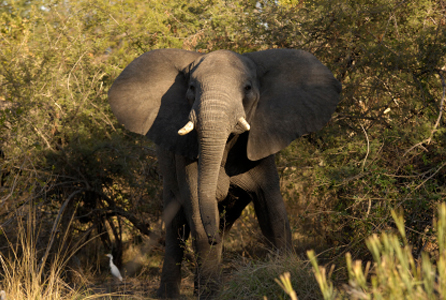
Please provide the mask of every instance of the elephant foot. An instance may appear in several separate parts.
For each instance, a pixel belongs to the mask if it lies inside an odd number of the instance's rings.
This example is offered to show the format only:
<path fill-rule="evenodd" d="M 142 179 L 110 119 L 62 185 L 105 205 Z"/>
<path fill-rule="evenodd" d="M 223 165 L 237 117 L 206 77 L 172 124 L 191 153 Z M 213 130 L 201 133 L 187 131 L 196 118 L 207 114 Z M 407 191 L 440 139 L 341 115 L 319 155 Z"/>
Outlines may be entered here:
<path fill-rule="evenodd" d="M 163 299 L 178 299 L 180 295 L 179 286 L 175 283 L 176 284 L 163 283 L 165 284 L 162 283 L 157 291 L 157 297 Z"/>

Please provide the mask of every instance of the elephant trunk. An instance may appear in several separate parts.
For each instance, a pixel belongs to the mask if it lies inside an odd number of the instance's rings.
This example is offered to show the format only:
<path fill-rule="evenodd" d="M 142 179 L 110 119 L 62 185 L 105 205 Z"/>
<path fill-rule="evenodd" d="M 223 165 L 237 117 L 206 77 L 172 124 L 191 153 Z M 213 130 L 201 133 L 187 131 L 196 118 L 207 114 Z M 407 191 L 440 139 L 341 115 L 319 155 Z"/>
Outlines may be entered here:
<path fill-rule="evenodd" d="M 221 241 L 219 230 L 220 219 L 219 215 L 217 199 L 217 189 L 222 158 L 229 133 L 229 128 L 230 124 L 226 114 L 227 108 L 221 100 L 205 100 L 201 103 L 206 103 L 206 107 L 201 107 L 198 117 L 199 129 L 199 146 L 198 187 L 198 195 L 200 214 L 205 231 L 210 244 L 215 244 Z"/>
<path fill-rule="evenodd" d="M 210 244 L 220 243 L 219 226 L 219 220 L 220 220 L 217 201 L 216 197 L 217 191 L 218 180 L 225 143 L 226 139 L 218 140 L 213 139 L 210 141 L 203 141 L 202 151 L 200 155 L 199 162 L 198 194 L 200 213 L 205 231 Z M 220 149 L 215 149 L 218 143 Z"/>

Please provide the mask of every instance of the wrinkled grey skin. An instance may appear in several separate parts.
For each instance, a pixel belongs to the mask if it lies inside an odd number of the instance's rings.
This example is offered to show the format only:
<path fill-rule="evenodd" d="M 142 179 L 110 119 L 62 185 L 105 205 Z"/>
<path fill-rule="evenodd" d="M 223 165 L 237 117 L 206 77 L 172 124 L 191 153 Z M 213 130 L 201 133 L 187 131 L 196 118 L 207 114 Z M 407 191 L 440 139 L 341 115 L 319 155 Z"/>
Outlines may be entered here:
<path fill-rule="evenodd" d="M 274 49 L 240 55 L 230 51 L 222 50 L 204 54 L 175 49 L 164 49 L 147 52 L 133 61 L 117 78 L 109 92 L 109 100 L 115 116 L 131 131 L 145 135 L 157 144 L 159 164 L 163 177 L 164 214 L 166 223 L 166 251 L 158 296 L 172 298 L 179 297 L 180 273 L 184 240 L 191 234 L 199 265 L 196 275 L 196 288 L 202 299 L 209 297 L 217 290 L 219 281 L 219 265 L 222 248 L 222 235 L 229 230 L 244 208 L 252 201 L 263 235 L 277 248 L 286 251 L 291 249 L 291 234 L 284 203 L 279 188 L 279 179 L 275 164 L 274 155 L 299 136 L 319 130 L 328 122 L 338 103 L 341 86 L 329 70 L 312 55 L 304 51 L 285 49 Z M 181 136 L 177 133 L 188 121 L 192 121 L 195 128 L 189 133 Z M 241 116 L 249 123 L 250 129 L 239 122 Z"/>

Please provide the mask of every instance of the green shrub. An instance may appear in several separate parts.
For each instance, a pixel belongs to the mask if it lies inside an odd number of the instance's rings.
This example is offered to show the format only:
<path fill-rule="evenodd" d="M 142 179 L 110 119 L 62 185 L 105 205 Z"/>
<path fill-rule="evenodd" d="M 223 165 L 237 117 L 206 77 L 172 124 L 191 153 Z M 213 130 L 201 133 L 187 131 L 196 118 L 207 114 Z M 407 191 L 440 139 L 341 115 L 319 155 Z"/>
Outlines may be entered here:
<path fill-rule="evenodd" d="M 349 277 L 348 284 L 336 292 L 333 288 L 333 283 L 325 275 L 325 269 L 318 265 L 313 251 L 308 253 L 313 266 L 315 275 L 325 299 L 444 299 L 446 294 L 446 242 L 445 238 L 446 228 L 446 204 L 442 203 L 438 208 L 438 217 L 435 227 L 438 249 L 437 253 L 433 258 L 426 252 L 422 252 L 419 257 L 414 257 L 412 253 L 412 247 L 408 242 L 403 217 L 393 213 L 393 217 L 400 235 L 389 233 L 375 234 L 367 239 L 366 244 L 373 258 L 373 263 L 369 262 L 365 263 L 359 260 L 353 261 L 350 252 L 346 256 L 346 264 Z"/>
<path fill-rule="evenodd" d="M 142 137 L 128 133 L 114 118 L 107 102 L 107 92 L 115 78 L 129 62 L 146 51 L 159 48 L 174 47 L 203 52 L 224 49 L 244 52 L 281 47 L 305 49 L 313 53 L 330 68 L 343 85 L 343 96 L 336 113 L 329 124 L 319 132 L 300 138 L 276 157 L 297 252 L 312 249 L 323 252 L 319 257 L 328 261 L 335 260 L 348 250 L 354 259 L 372 259 L 363 241 L 370 236 L 396 229 L 391 214 L 392 209 L 404 211 L 407 240 L 413 255 L 418 256 L 428 243 L 436 244 L 433 227 L 435 208 L 445 197 L 446 156 L 444 118 L 446 47 L 446 10 L 444 1 L 425 0 L 421 1 L 377 0 L 344 1 L 204 0 L 178 1 L 26 1 L 3 1 L 0 5 L 0 220 L 6 233 L 15 232 L 17 217 L 28 211 L 29 205 L 37 205 L 37 218 L 48 233 L 57 215 L 63 215 L 60 231 L 68 227 L 70 216 L 74 214 L 72 239 L 81 239 L 83 233 L 99 234 L 104 251 L 116 251 L 118 261 L 125 243 L 131 243 L 159 229 L 161 183 L 157 172 L 153 144 Z M 7 241 L 3 231 L 0 235 L 0 244 Z M 57 248 L 62 239 L 57 239 L 53 245 Z M 48 234 L 41 241 L 49 241 Z"/>

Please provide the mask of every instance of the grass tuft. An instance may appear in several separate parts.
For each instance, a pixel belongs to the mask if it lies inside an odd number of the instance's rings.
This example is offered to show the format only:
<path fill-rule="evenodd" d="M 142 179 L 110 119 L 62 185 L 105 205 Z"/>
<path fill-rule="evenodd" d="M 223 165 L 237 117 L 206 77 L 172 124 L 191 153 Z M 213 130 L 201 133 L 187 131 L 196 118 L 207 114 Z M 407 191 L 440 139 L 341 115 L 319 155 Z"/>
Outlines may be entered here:
<path fill-rule="evenodd" d="M 18 299 L 51 300 L 94 299 L 110 299 L 114 295 L 101 293 L 94 293 L 88 290 L 86 279 L 75 271 L 69 268 L 68 263 L 77 250 L 86 245 L 74 245 L 74 247 L 66 247 L 71 244 L 67 239 L 69 226 L 66 233 L 62 233 L 57 230 L 59 224 L 54 225 L 51 240 L 54 240 L 56 234 L 61 236 L 64 249 L 60 248 L 54 251 L 52 242 L 48 243 L 44 249 L 38 247 L 41 242 L 39 234 L 39 228 L 36 221 L 36 214 L 30 209 L 29 214 L 24 218 L 18 218 L 17 223 L 15 240 L 13 241 L 7 238 L 6 234 L 4 235 L 8 243 L 0 255 L 0 285 L 4 298 L 10 300 Z M 72 280 L 74 276 L 81 283 L 77 285 L 67 283 L 68 275 Z"/>
<path fill-rule="evenodd" d="M 230 280 L 226 282 L 223 290 L 220 294 L 217 299 L 221 300 L 228 299 L 289 299 L 289 293 L 294 289 L 291 287 L 299 287 L 296 291 L 296 297 L 301 300 L 306 299 L 320 299 L 321 297 L 317 283 L 315 280 L 308 262 L 300 259 L 296 256 L 288 256 L 284 257 L 276 254 L 270 254 L 266 260 L 255 260 L 251 261 L 245 265 L 236 267 L 237 270 L 232 272 Z M 279 285 L 276 278 L 283 278 Z M 286 290 L 281 288 L 282 283 L 286 285 Z M 287 273 L 290 275 L 282 275 Z"/>
<path fill-rule="evenodd" d="M 446 232 L 446 204 L 442 203 L 438 208 L 438 217 L 435 226 L 439 250 L 438 255 L 432 257 L 424 251 L 418 259 L 413 256 L 412 249 L 407 240 L 405 230 L 403 217 L 391 212 L 399 234 L 374 234 L 366 240 L 366 244 L 373 258 L 373 263 L 369 262 L 365 263 L 359 260 L 353 261 L 350 252 L 346 256 L 346 264 L 349 277 L 348 284 L 345 284 L 343 289 L 338 290 L 336 295 L 332 283 L 325 274 L 325 269 L 317 264 L 314 253 L 309 250 L 308 255 L 313 265 L 313 269 L 324 299 L 412 299 L 417 300 L 446 299 L 446 245 L 444 236 Z"/>

